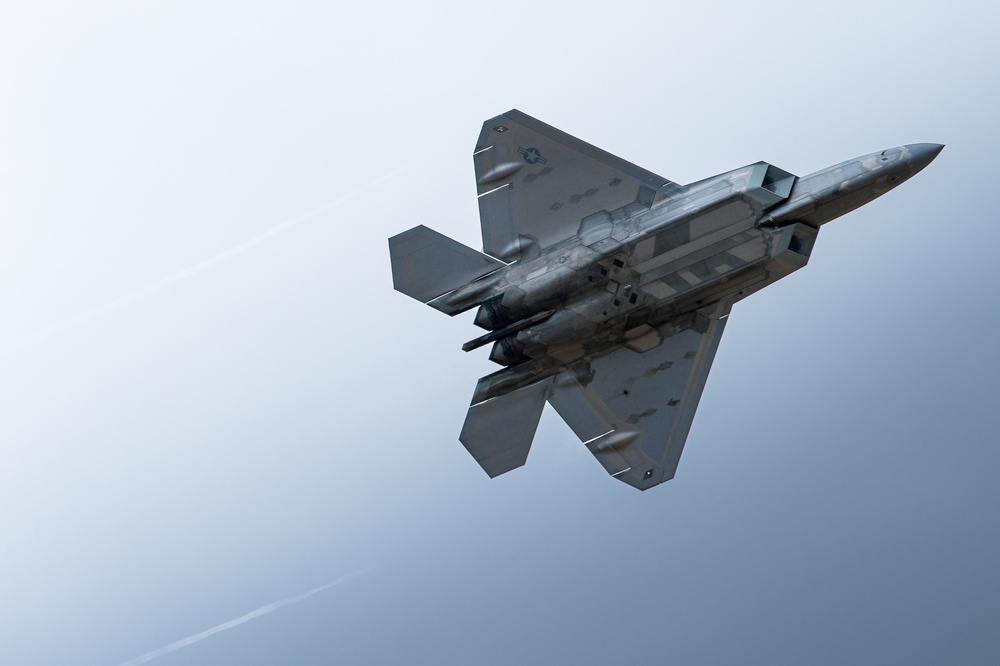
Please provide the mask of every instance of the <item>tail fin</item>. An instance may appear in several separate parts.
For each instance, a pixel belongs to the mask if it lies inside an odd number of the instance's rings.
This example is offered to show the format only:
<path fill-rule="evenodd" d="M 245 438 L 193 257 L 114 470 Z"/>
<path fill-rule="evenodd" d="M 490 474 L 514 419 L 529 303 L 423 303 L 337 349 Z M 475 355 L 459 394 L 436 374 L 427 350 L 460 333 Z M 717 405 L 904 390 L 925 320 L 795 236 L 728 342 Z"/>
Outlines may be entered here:
<path fill-rule="evenodd" d="M 394 289 L 422 302 L 427 303 L 440 296 L 505 266 L 503 262 L 466 246 L 425 226 L 420 225 L 389 239 L 389 243 Z"/>

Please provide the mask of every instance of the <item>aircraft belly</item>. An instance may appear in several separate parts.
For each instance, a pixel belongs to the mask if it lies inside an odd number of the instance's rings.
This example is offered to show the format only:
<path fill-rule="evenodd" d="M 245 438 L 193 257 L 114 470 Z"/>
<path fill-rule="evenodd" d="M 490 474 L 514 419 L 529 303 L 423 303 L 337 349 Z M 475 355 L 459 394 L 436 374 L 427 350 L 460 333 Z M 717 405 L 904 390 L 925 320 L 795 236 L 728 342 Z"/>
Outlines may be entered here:
<path fill-rule="evenodd" d="M 392 237 L 388 242 L 394 288 L 450 316 L 478 307 L 474 324 L 487 332 L 462 345 L 466 352 L 493 342 L 489 359 L 506 367 L 479 380 L 459 439 L 490 477 L 500 475 L 525 463 L 545 402 L 549 402 L 610 475 L 643 491 L 673 477 L 733 303 L 806 266 L 822 224 L 874 199 L 922 170 L 944 147 L 938 144 L 912 144 L 883 150 L 800 177 L 761 161 L 683 186 L 641 168 L 515 110 L 485 121 L 473 154 L 483 239 L 482 253 L 421 225 Z"/>

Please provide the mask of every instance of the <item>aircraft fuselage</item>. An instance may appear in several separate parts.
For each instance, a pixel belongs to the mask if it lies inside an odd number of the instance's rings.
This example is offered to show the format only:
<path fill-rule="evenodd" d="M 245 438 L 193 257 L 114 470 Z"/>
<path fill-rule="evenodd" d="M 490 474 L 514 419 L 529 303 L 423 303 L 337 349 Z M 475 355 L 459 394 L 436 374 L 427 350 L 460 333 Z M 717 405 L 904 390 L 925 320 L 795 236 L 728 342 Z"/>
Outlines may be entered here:
<path fill-rule="evenodd" d="M 513 109 L 484 123 L 473 155 L 483 237 L 482 254 L 421 225 L 389 239 L 395 289 L 451 315 L 478 307 L 475 324 L 487 332 L 462 346 L 467 351 L 492 343 L 490 359 L 506 367 L 479 380 L 459 439 L 491 477 L 524 465 L 544 404 L 550 403 L 610 475 L 643 491 L 673 477 L 733 303 L 807 265 L 821 226 L 889 191 L 925 167 L 943 148 L 936 144 L 911 144 L 866 155 L 799 178 L 763 161 L 684 186 L 630 163 Z"/>
<path fill-rule="evenodd" d="M 507 367 L 531 362 L 531 369 L 511 374 L 479 399 L 555 372 L 565 366 L 611 347 L 635 343 L 650 328 L 655 328 L 725 299 L 734 303 L 806 265 L 821 225 L 880 196 L 918 172 L 941 150 L 937 144 L 913 144 L 873 153 L 797 178 L 761 162 L 692 184 L 652 206 L 627 216 L 605 213 L 582 220 L 579 235 L 546 250 L 535 258 L 510 265 L 430 302 L 432 306 L 452 314 L 482 304 L 476 323 L 492 332 L 464 345 L 467 351 L 494 341 L 491 359 Z"/>

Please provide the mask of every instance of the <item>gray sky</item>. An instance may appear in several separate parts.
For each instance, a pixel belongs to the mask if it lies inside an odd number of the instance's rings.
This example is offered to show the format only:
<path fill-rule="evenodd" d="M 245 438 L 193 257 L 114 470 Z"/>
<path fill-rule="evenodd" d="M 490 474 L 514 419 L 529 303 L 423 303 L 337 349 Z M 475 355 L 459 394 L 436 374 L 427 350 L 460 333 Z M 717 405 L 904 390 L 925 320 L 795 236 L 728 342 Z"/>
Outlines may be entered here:
<path fill-rule="evenodd" d="M 23 664 L 221 663 L 605 663 L 646 659 L 687 664 L 992 663 L 1000 647 L 1000 485 L 997 314 L 996 111 L 1000 98 L 994 3 L 866 2 L 804 3 L 510 2 L 502 5 L 283 3 L 10 3 L 0 11 L 0 559 L 0 663 Z M 471 153 L 483 120 L 514 107 L 675 181 L 688 182 L 761 159 L 800 175 L 863 153 L 914 141 L 948 144 L 934 164 L 898 190 L 823 229 L 808 268 L 735 306 L 675 480 L 643 494 L 610 478 L 553 412 L 546 410 L 527 466 L 491 481 L 456 440 L 476 378 L 493 370 L 483 351 L 463 355 L 459 345 L 476 334 L 468 315 L 450 319 L 391 290 L 386 237 L 423 223 L 474 247 L 480 244 Z"/>

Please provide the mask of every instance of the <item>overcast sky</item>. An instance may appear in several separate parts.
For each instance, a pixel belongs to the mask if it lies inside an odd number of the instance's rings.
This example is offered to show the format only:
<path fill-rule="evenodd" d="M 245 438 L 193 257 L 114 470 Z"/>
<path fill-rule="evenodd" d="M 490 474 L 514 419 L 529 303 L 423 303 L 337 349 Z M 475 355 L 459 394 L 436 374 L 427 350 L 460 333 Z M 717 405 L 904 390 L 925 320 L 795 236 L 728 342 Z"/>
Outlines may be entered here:
<path fill-rule="evenodd" d="M 1000 10 L 986 2 L 629 2 L 365 3 L 7 2 L 0 13 L 0 664 L 364 664 L 659 663 L 695 664 L 994 663 L 1000 647 L 1000 456 L 997 172 Z M 471 154 L 483 120 L 514 107 L 681 184 L 763 159 L 800 176 L 854 156 L 905 143 L 938 142 L 948 147 L 924 172 L 876 202 L 823 228 L 809 267 L 735 306 L 675 479 L 644 494 L 609 477 L 552 410 L 545 411 L 527 466 L 491 481 L 457 440 L 476 379 L 493 370 L 485 349 L 465 355 L 459 346 L 477 334 L 468 314 L 451 319 L 392 290 L 386 238 L 422 223 L 477 248 L 481 245 Z"/>

